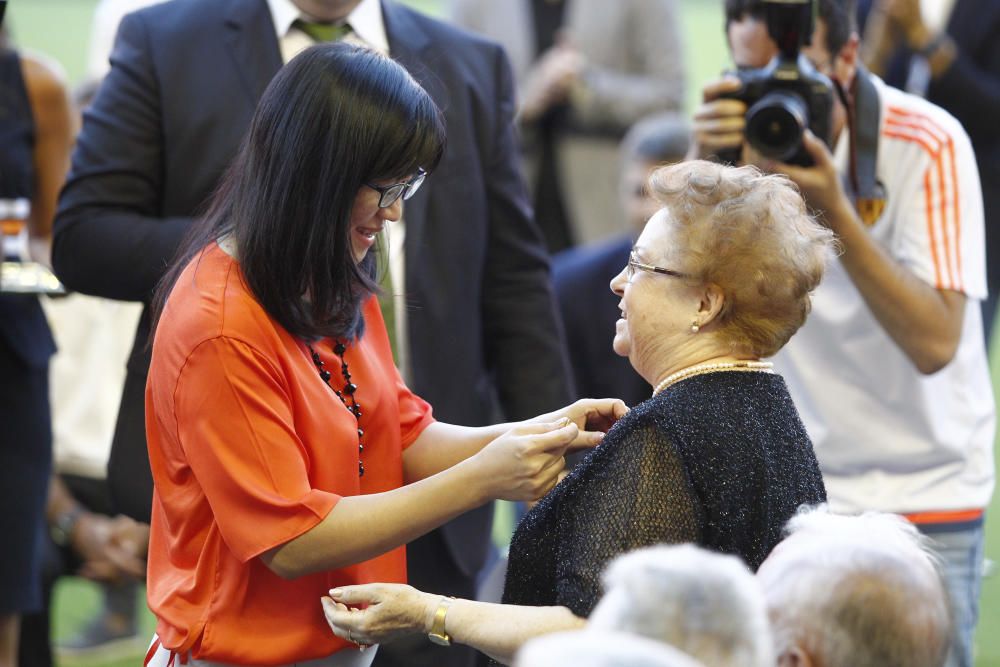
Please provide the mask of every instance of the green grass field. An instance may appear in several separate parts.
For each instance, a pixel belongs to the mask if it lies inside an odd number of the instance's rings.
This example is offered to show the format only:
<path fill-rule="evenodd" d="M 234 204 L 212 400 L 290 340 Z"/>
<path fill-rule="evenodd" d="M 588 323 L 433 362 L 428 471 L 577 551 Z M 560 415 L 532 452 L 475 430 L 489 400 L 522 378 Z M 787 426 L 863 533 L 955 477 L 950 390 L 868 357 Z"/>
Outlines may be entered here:
<path fill-rule="evenodd" d="M 11 0 L 8 13 L 15 40 L 23 47 L 50 55 L 62 64 L 71 83 L 79 82 L 84 73 L 87 35 L 95 0 Z M 689 108 L 697 102 L 700 83 L 718 74 L 727 64 L 719 0 L 682 0 L 690 87 Z M 90 582 L 69 577 L 57 588 L 54 632 L 57 639 L 67 637 L 86 621 L 98 606 L 98 591 Z M 1000 667 L 1000 574 L 995 574 L 984 581 L 981 616 L 977 638 L 978 650 L 977 667 Z M 987 558 L 1000 562 L 1000 495 L 997 495 L 987 516 Z M 141 663 L 143 648 L 116 660 L 106 658 L 92 660 L 62 659 L 61 667 L 132 667 Z M 994 340 L 991 367 L 995 387 L 1000 387 L 1000 341 Z M 408 4 L 414 5 L 432 14 L 440 11 L 444 0 L 409 0 Z M 144 636 L 151 636 L 154 619 L 145 611 L 142 624 Z"/>

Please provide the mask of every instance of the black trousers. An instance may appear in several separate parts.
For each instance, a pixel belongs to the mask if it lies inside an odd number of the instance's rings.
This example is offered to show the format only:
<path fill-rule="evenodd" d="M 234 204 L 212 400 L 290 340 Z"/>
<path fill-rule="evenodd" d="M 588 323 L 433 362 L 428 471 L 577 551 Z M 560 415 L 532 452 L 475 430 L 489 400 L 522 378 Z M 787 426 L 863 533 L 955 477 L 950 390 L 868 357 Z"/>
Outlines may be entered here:
<path fill-rule="evenodd" d="M 39 608 L 41 593 L 39 586 L 39 565 L 43 540 L 44 513 L 52 461 L 51 428 L 48 394 L 48 364 L 33 365 L 26 362 L 21 354 L 15 352 L 4 337 L 0 334 L 0 535 L 4 541 L 0 553 L 0 614 L 23 615 Z"/>

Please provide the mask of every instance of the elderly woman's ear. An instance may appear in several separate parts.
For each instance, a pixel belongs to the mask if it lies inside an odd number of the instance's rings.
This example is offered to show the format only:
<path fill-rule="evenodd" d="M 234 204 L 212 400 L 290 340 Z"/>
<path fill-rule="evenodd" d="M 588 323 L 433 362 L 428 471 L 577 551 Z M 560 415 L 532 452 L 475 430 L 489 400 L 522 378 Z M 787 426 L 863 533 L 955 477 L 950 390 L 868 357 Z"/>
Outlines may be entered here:
<path fill-rule="evenodd" d="M 717 285 L 713 283 L 708 283 L 701 288 L 702 292 L 697 313 L 695 315 L 692 324 L 692 332 L 697 333 L 696 329 L 701 330 L 713 323 L 717 323 L 725 305 L 725 295 L 722 289 Z"/>

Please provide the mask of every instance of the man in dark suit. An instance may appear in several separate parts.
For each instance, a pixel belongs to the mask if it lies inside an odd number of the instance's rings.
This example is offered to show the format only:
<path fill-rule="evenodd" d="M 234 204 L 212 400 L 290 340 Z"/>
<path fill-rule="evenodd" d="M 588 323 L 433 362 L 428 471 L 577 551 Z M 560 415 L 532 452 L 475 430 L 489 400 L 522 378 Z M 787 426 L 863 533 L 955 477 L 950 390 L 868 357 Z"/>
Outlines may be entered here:
<path fill-rule="evenodd" d="M 302 38 L 289 16 L 336 24 L 346 19 L 364 41 L 381 34 L 389 51 L 428 91 L 444 113 L 449 145 L 442 163 L 405 207 L 405 294 L 410 386 L 432 403 L 439 418 L 468 426 L 491 422 L 498 397 L 507 418 L 520 419 L 568 402 L 569 394 L 561 327 L 553 303 L 547 258 L 531 215 L 518 165 L 512 126 L 514 104 L 509 66 L 501 48 L 386 0 L 177 0 L 128 15 L 121 23 L 109 73 L 85 119 L 56 222 L 54 264 L 58 275 L 73 290 L 106 297 L 147 302 L 182 238 L 238 147 L 260 94 L 290 54 L 290 44 Z M 149 314 L 141 319 L 129 365 L 109 468 L 109 481 L 122 511 L 148 521 L 151 489 L 143 425 L 143 394 L 148 363 Z M 408 550 L 411 580 L 422 588 L 459 596 L 474 596 L 474 579 L 488 554 L 492 509 L 486 506 L 413 543 Z M 379 651 L 380 664 L 466 664 L 472 657 L 456 647 L 431 655 L 425 641 L 396 662 L 390 662 L 391 648 Z"/>
<path fill-rule="evenodd" d="M 982 184 L 986 229 L 988 297 L 983 303 L 983 318 L 988 344 L 992 332 L 1000 291 L 1000 126 L 996 121 L 1000 111 L 1000 3 L 971 0 L 953 0 L 949 14 L 938 17 L 924 17 L 919 0 L 861 0 L 858 5 L 860 24 L 865 26 L 864 40 L 866 63 L 889 84 L 923 96 L 948 111 L 960 121 L 972 141 Z"/>

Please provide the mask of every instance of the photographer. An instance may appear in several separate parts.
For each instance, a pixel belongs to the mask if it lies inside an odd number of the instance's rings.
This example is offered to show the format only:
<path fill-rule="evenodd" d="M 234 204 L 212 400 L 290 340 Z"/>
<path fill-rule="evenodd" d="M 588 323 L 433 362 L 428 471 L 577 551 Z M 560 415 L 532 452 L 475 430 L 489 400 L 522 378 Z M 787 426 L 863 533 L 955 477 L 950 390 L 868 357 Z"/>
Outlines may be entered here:
<path fill-rule="evenodd" d="M 744 137 L 746 103 L 740 99 L 741 79 L 729 76 L 704 86 L 704 101 L 695 114 L 693 157 L 715 157 L 742 146 L 742 160 L 792 177 L 810 205 L 837 235 L 843 252 L 815 294 L 811 318 L 775 359 L 776 369 L 784 375 L 815 446 L 833 510 L 840 512 L 879 510 L 904 514 L 937 542 L 954 608 L 955 632 L 949 665 L 971 665 L 972 636 L 977 618 L 984 510 L 993 488 L 994 407 L 982 334 L 979 303 L 986 295 L 982 198 L 974 155 L 967 134 L 951 115 L 926 101 L 888 87 L 859 67 L 854 3 L 850 0 L 820 0 L 815 32 L 801 53 L 833 83 L 830 148 L 806 130 L 801 144 L 814 166 L 794 166 L 766 158 L 748 145 L 761 137 Z M 770 35 L 766 24 L 770 3 L 751 0 L 726 0 L 726 32 L 735 63 L 741 70 L 766 67 L 788 35 Z M 865 134 L 872 134 L 871 145 L 862 146 Z"/>
<path fill-rule="evenodd" d="M 998 304 L 997 293 L 1000 288 L 1000 126 L 995 122 L 1000 110 L 1000 39 L 1000 3 L 975 0 L 955 0 L 927 5 L 919 0 L 859 0 L 859 18 L 864 35 L 861 56 L 869 68 L 888 82 L 927 99 L 955 116 L 962 124 L 974 145 L 983 190 L 986 231 L 988 297 L 983 304 L 984 324 L 988 348 Z"/>

